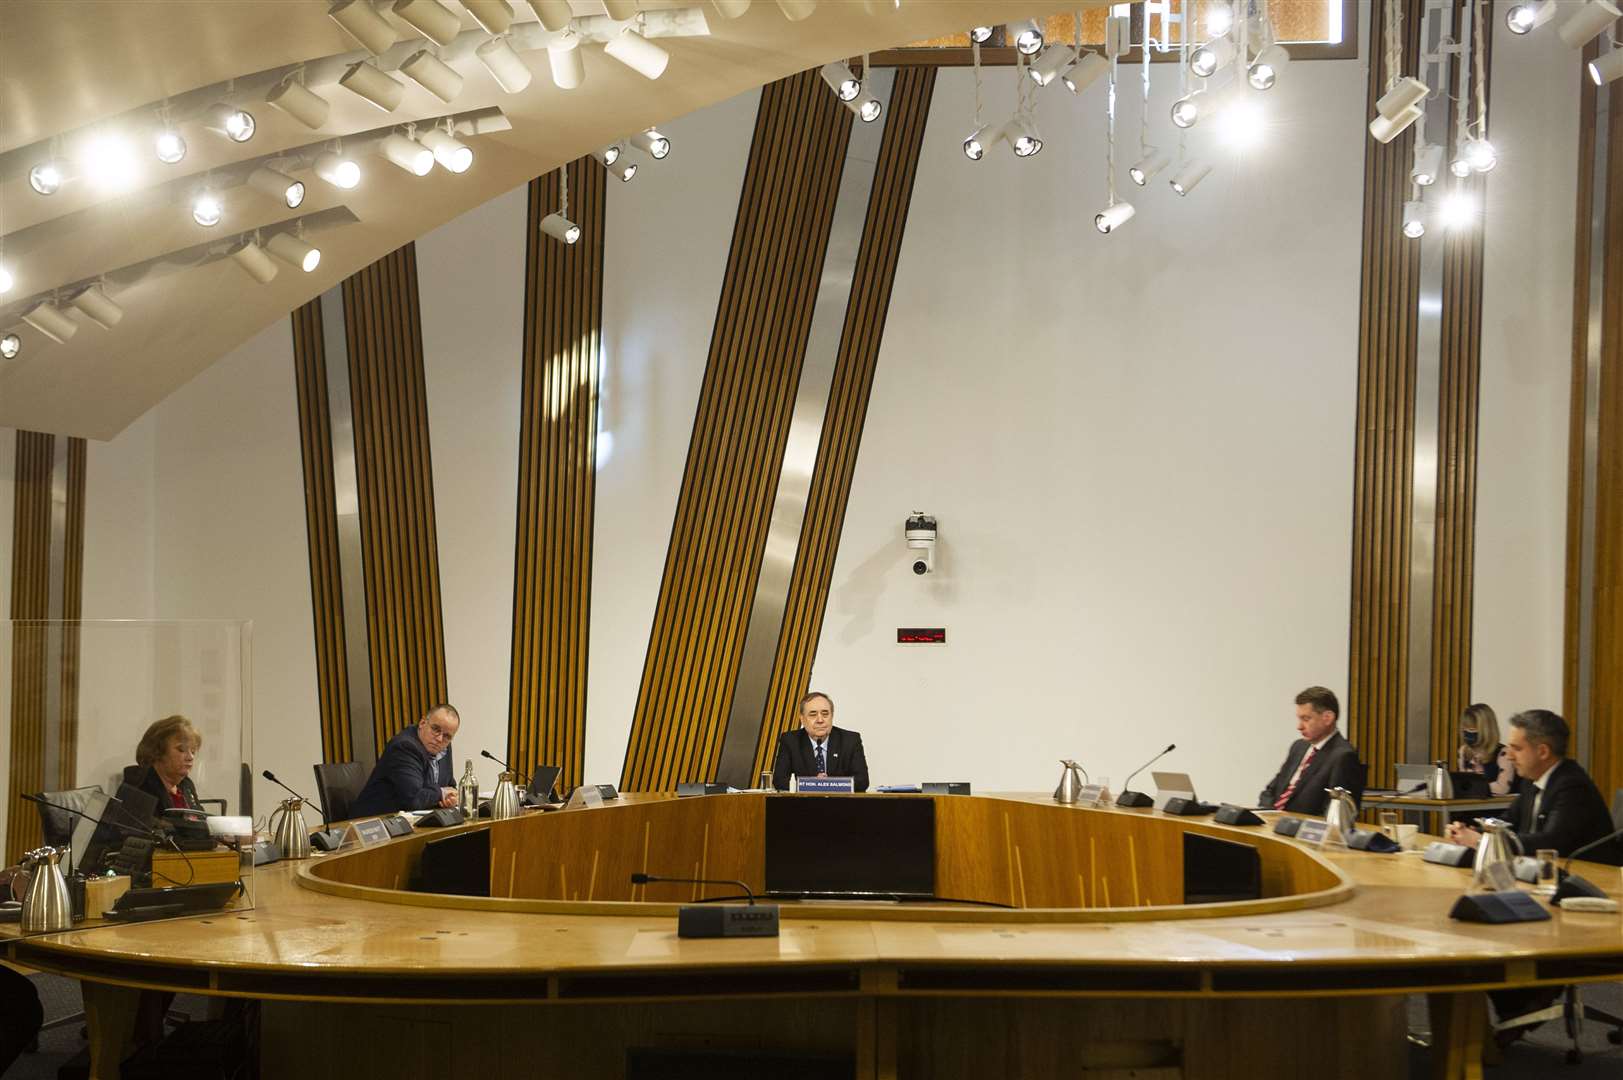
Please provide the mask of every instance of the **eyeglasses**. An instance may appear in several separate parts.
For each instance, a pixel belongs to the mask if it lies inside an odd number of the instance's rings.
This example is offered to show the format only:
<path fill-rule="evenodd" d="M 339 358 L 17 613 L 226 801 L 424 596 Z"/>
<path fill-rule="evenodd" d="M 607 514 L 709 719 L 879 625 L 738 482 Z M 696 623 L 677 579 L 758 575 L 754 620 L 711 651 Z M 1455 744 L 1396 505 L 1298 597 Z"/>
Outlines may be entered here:
<path fill-rule="evenodd" d="M 454 730 L 448 731 L 439 723 L 431 722 L 426 725 L 430 731 L 436 738 L 450 739 L 454 733 Z"/>

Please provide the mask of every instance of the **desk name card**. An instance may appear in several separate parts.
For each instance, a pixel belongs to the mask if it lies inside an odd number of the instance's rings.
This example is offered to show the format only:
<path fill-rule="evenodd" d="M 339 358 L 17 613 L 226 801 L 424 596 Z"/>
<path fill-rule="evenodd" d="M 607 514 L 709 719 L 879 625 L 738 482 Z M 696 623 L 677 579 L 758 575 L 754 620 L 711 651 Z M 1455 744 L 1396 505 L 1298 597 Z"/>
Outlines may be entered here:
<path fill-rule="evenodd" d="M 1075 802 L 1077 806 L 1096 807 L 1109 802 L 1109 794 L 1104 785 L 1088 784 L 1079 789 Z"/>
<path fill-rule="evenodd" d="M 382 819 L 374 818 L 357 821 L 351 824 L 346 842 L 355 842 L 365 847 L 388 841 L 391 837 Z"/>
<path fill-rule="evenodd" d="M 854 793 L 854 777 L 792 777 L 791 790 L 797 793 Z"/>
<path fill-rule="evenodd" d="M 1316 846 L 1322 846 L 1329 835 L 1329 823 L 1324 821 L 1304 821 L 1296 834 L 1297 840 Z"/>

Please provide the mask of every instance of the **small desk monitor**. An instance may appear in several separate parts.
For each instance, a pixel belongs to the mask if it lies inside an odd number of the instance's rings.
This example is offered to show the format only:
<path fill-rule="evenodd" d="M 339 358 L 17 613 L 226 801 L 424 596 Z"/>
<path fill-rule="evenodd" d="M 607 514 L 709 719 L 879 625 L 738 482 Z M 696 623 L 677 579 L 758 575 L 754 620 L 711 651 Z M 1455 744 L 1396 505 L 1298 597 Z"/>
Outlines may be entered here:
<path fill-rule="evenodd" d="M 109 852 L 117 853 L 132 829 L 138 832 L 154 829 L 157 801 L 153 796 L 130 784 L 124 782 L 113 799 L 99 793 L 94 794 L 84 809 L 84 813 L 104 820 L 99 825 L 88 817 L 79 817 L 73 833 L 73 849 L 77 867 L 86 874 L 98 873 L 102 868 Z"/>
<path fill-rule="evenodd" d="M 1255 846 L 1248 843 L 1215 838 L 1187 830 L 1183 835 L 1184 881 L 1184 904 L 1192 904 L 1261 899 L 1260 857 Z"/>
<path fill-rule="evenodd" d="M 765 892 L 778 897 L 905 899 L 933 898 L 935 891 L 934 799 L 902 796 L 869 797 L 802 795 L 776 795 L 765 800 Z"/>
<path fill-rule="evenodd" d="M 420 860 L 417 880 L 414 891 L 469 896 L 488 897 L 490 893 L 490 830 L 478 829 L 450 835 L 428 841 L 424 846 Z"/>
<path fill-rule="evenodd" d="M 526 793 L 527 799 L 533 805 L 539 805 L 551 801 L 556 783 L 561 771 L 560 766 L 536 766 Z"/>

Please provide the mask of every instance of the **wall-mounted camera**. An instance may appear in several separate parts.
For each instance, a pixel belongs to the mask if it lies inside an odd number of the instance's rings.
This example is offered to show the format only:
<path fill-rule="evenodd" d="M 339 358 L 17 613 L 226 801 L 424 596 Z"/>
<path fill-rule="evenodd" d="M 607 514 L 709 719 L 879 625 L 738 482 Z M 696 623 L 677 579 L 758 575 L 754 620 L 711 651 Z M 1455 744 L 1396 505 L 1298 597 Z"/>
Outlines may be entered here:
<path fill-rule="evenodd" d="M 932 571 L 934 567 L 934 558 L 937 535 L 937 523 L 936 518 L 915 510 L 906 520 L 904 530 L 907 548 L 914 554 L 911 564 L 913 574 L 923 575 Z"/>

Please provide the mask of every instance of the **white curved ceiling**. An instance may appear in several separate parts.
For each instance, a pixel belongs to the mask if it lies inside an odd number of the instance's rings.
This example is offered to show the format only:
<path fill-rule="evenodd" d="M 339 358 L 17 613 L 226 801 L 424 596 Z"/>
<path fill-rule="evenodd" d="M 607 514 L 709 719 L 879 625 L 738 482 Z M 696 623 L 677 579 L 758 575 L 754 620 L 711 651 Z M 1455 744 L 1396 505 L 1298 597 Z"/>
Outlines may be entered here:
<path fill-rule="evenodd" d="M 334 57 L 368 56 L 327 14 L 328 0 L 3 0 L 0 15 L 0 259 L 17 280 L 0 301 L 0 326 L 13 327 L 23 340 L 23 354 L 0 367 L 0 425 L 107 440 L 242 341 L 382 255 L 519 184 L 617 139 L 824 62 L 1018 17 L 1097 5 L 1098 0 L 903 0 L 824 0 L 805 21 L 788 22 L 772 0 L 756 0 L 744 16 L 730 21 L 703 3 L 709 35 L 659 39 L 672 58 L 662 78 L 651 82 L 586 44 L 586 83 L 571 92 L 554 87 L 543 48 L 521 54 L 536 75 L 524 92 L 507 95 L 473 57 L 454 61 L 466 82 L 449 106 L 409 80 L 401 107 L 386 114 L 338 86 L 310 83 L 333 107 L 317 132 L 263 103 L 264 72 L 300 63 L 331 71 Z M 211 230 L 193 224 L 187 203 L 206 178 L 230 182 L 232 165 L 319 144 L 417 120 L 480 113 L 505 116 L 511 129 L 470 137 L 476 164 L 461 176 L 438 169 L 419 179 L 370 154 L 360 159 L 366 179 L 350 192 L 328 186 L 306 168 L 307 200 L 295 211 L 247 187 L 227 188 L 227 218 Z M 163 166 L 147 151 L 157 106 L 168 99 L 184 112 L 198 89 L 238 79 L 233 101 L 251 110 L 259 126 L 249 143 L 233 144 L 191 121 L 180 125 L 191 151 L 179 165 Z M 47 199 L 30 189 L 27 170 L 56 147 L 69 157 L 85 138 L 126 132 L 137 152 L 138 176 L 122 194 L 105 194 L 78 180 Z M 228 258 L 188 265 L 243 232 L 319 212 L 327 226 L 310 230 L 323 253 L 318 271 L 306 274 L 284 264 L 269 285 L 257 285 Z M 17 321 L 22 301 L 102 276 L 125 315 L 110 331 L 72 312 L 79 331 L 60 345 Z M 466 31 L 449 55 L 484 35 L 462 6 L 448 0 Z M 572 0 L 577 18 L 603 14 L 599 0 Z M 400 40 L 431 44 L 391 13 Z M 165 263 L 134 281 L 116 271 Z M 516 19 L 534 22 L 528 5 L 514 0 Z M 645 10 L 692 5 L 652 0 Z"/>

